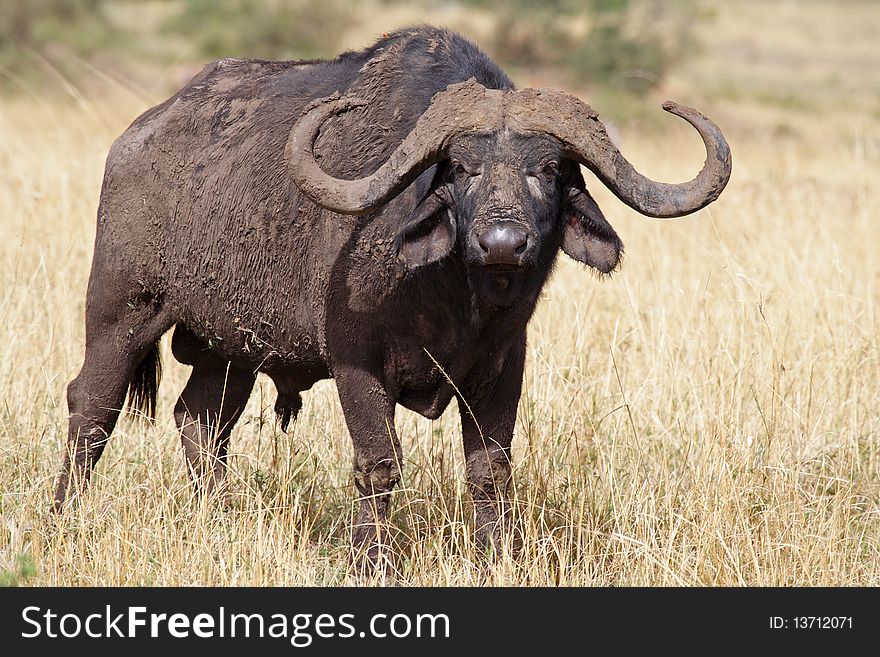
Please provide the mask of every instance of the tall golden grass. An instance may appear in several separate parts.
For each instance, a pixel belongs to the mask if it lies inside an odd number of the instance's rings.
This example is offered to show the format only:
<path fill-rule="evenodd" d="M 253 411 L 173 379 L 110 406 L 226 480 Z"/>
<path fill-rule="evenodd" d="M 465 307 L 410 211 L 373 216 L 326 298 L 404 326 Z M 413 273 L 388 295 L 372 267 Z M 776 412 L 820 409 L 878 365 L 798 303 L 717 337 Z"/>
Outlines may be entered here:
<path fill-rule="evenodd" d="M 880 581 L 880 204 L 880 107 L 869 100 L 880 88 L 880 68 L 859 71 L 860 88 L 848 95 L 846 77 L 808 108 L 805 88 L 785 76 L 785 53 L 802 54 L 801 81 L 828 64 L 834 71 L 847 50 L 838 42 L 819 52 L 797 36 L 800 15 L 789 20 L 778 3 L 744 3 L 760 32 L 748 36 L 736 11 L 720 8 L 719 40 L 669 84 L 726 128 L 734 153 L 734 178 L 718 202 L 691 217 L 662 223 L 637 216 L 594 183 L 597 200 L 628 246 L 624 268 L 610 280 L 599 280 L 562 257 L 530 328 L 526 378 L 514 443 L 517 527 L 524 541 L 521 555 L 488 564 L 472 540 L 456 408 L 433 423 L 401 409 L 397 421 L 407 465 L 392 508 L 398 583 L 413 585 L 879 585 Z M 232 441 L 231 478 L 236 504 L 226 509 L 194 501 L 170 410 L 188 374 L 162 345 L 166 369 L 155 427 L 122 421 L 102 459 L 90 495 L 72 512 L 55 521 L 46 513 L 66 431 L 65 386 L 82 364 L 83 308 L 103 161 L 111 141 L 146 104 L 125 95 L 68 102 L 4 99 L 0 116 L 0 571 L 20 583 L 76 585 L 290 585 L 347 583 L 348 526 L 352 512 L 351 447 L 332 382 L 322 382 L 306 395 L 301 417 L 288 436 L 280 433 L 273 415 L 274 389 L 262 379 Z M 664 181 L 689 179 L 703 159 L 699 140 L 669 117 L 662 131 L 619 128 L 624 152 L 647 174 Z M 840 28 L 866 20 L 858 11 L 848 20 L 815 3 L 804 3 L 815 19 Z M 860 62 L 880 60 L 877 43 L 866 34 L 851 45 Z M 762 12 L 778 11 L 779 26 L 758 25 Z M 757 53 L 756 79 L 748 79 L 749 55 Z"/>

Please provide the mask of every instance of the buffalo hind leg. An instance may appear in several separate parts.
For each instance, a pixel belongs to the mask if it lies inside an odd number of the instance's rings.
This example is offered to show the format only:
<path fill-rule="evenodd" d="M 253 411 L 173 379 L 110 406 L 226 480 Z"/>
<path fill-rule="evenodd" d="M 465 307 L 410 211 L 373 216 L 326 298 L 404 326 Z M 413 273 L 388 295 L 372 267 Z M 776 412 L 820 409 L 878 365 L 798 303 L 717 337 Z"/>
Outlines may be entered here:
<path fill-rule="evenodd" d="M 84 362 L 80 371 L 67 388 L 69 419 L 68 439 L 58 480 L 52 509 L 57 512 L 61 511 L 67 498 L 76 498 L 83 493 L 114 428 L 124 403 L 128 387 L 141 367 L 148 369 L 158 365 L 157 341 L 171 324 L 165 313 L 151 309 L 131 310 L 115 318 L 107 311 L 111 308 L 104 306 L 102 315 L 86 315 L 86 344 Z M 139 391 L 154 401 L 157 381 L 154 368 L 151 389 Z"/>
<path fill-rule="evenodd" d="M 210 353 L 206 354 L 194 363 L 192 373 L 174 409 L 174 417 L 179 430 L 188 466 L 199 494 L 205 497 L 213 493 L 225 494 L 226 465 L 229 439 L 232 429 L 243 411 L 255 383 L 255 376 L 252 371 L 240 368 Z"/>

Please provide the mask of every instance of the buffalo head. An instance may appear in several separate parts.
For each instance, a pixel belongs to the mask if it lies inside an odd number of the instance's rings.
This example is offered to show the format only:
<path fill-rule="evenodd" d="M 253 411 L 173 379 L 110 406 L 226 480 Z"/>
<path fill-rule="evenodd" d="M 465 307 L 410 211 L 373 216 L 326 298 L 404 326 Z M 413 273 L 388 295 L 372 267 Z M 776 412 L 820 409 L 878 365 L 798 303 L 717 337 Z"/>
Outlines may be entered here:
<path fill-rule="evenodd" d="M 674 217 L 694 212 L 719 197 L 731 174 L 730 150 L 721 132 L 710 120 L 695 110 L 667 102 L 663 108 L 682 117 L 698 130 L 709 154 L 701 172 L 690 182 L 679 184 L 656 183 L 639 174 L 612 143 L 595 111 L 573 96 L 555 90 L 488 90 L 472 79 L 437 94 L 412 131 L 373 175 L 357 180 L 337 180 L 322 170 L 314 159 L 313 146 L 322 124 L 331 116 L 365 104 L 354 98 L 331 99 L 314 105 L 292 129 L 287 145 L 291 176 L 302 192 L 321 206 L 344 214 L 372 213 L 392 199 L 432 165 L 438 164 L 431 191 L 403 223 L 397 238 L 398 256 L 412 268 L 442 259 L 454 249 L 472 273 L 480 291 L 497 305 L 512 305 L 529 271 L 551 262 L 559 246 L 573 258 L 607 274 L 618 266 L 623 245 L 586 189 L 578 165 L 586 165 L 621 200 L 643 214 L 654 217 Z"/>

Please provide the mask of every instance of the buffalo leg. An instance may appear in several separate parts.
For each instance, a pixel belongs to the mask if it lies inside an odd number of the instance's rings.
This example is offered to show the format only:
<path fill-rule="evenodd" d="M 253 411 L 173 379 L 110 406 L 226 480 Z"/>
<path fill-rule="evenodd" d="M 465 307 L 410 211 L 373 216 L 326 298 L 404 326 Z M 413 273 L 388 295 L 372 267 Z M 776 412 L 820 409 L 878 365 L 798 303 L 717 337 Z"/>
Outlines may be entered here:
<path fill-rule="evenodd" d="M 507 500 L 511 477 L 510 451 L 522 383 L 525 349 L 524 338 L 508 355 L 499 376 L 490 382 L 470 381 L 463 389 L 464 398 L 459 400 L 468 487 L 473 499 L 476 523 L 476 539 L 486 547 L 500 547 L 508 515 Z M 474 368 L 477 373 L 492 371 L 488 368 Z"/>
<path fill-rule="evenodd" d="M 84 362 L 80 371 L 67 388 L 69 419 L 68 441 L 57 482 L 53 510 L 60 511 L 67 498 L 75 498 L 83 493 L 114 428 L 125 400 L 127 388 L 138 366 L 156 345 L 158 340 L 171 324 L 165 313 L 149 308 L 122 313 L 115 317 L 109 311 L 110 305 L 89 304 L 102 309 L 103 314 L 86 312 L 86 344 Z"/>
<path fill-rule="evenodd" d="M 180 434 L 188 466 L 198 492 L 206 496 L 216 491 L 222 493 L 224 489 L 229 438 L 233 427 L 243 411 L 255 383 L 255 376 L 251 370 L 239 368 L 211 354 L 207 354 L 195 363 L 190 377 L 175 406 L 174 415 Z"/>
<path fill-rule="evenodd" d="M 337 387 L 346 422 L 353 442 L 354 454 L 354 478 L 358 496 L 358 507 L 352 529 L 352 555 L 355 565 L 360 568 L 372 569 L 388 564 L 386 551 L 388 547 L 386 522 L 391 492 L 400 478 L 400 445 L 394 426 L 394 404 L 388 397 L 383 385 L 371 375 L 361 370 L 336 374 Z"/>

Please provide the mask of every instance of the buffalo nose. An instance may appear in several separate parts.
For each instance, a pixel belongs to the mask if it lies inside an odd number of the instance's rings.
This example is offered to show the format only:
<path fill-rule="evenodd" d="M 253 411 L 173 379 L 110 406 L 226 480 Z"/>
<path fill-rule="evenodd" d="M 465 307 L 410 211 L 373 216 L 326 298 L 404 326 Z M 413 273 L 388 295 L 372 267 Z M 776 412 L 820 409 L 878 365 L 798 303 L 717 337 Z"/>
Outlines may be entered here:
<path fill-rule="evenodd" d="M 477 235 L 478 242 L 484 254 L 484 264 L 501 264 L 516 265 L 520 264 L 520 257 L 527 247 L 528 235 L 524 230 L 509 222 L 495 223 Z"/>

